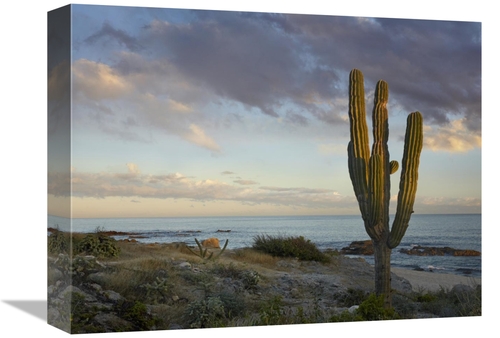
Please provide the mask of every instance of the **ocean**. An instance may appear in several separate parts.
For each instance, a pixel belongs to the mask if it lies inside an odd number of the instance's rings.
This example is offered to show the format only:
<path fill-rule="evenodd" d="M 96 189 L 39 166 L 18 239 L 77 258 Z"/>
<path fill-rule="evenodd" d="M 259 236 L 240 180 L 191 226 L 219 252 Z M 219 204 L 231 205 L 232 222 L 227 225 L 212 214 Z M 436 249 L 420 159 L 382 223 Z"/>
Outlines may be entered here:
<path fill-rule="evenodd" d="M 223 243 L 229 239 L 228 249 L 251 247 L 255 236 L 266 234 L 270 235 L 303 236 L 316 244 L 319 249 L 340 249 L 347 246 L 353 241 L 369 239 L 360 216 L 273 216 L 251 217 L 196 217 L 162 218 L 99 218 L 87 219 L 79 218 L 71 220 L 49 215 L 48 220 L 48 227 L 57 227 L 61 230 L 69 232 L 70 226 L 74 232 L 93 232 L 98 228 L 108 231 L 118 231 L 139 233 L 144 238 L 137 238 L 139 242 L 156 243 L 184 242 L 189 245 L 195 245 L 195 238 L 202 240 L 211 237 L 217 237 Z M 438 273 L 448 273 L 479 277 L 481 276 L 481 256 L 465 257 L 443 256 L 412 256 L 398 252 L 401 248 L 408 249 L 416 245 L 442 247 L 448 247 L 481 251 L 481 214 L 425 215 L 413 214 L 409 227 L 400 245 L 392 251 L 391 266 L 409 269 L 421 269 Z M 373 256 L 362 256 L 368 263 L 373 264 Z M 123 239 L 118 235 L 115 239 Z"/>

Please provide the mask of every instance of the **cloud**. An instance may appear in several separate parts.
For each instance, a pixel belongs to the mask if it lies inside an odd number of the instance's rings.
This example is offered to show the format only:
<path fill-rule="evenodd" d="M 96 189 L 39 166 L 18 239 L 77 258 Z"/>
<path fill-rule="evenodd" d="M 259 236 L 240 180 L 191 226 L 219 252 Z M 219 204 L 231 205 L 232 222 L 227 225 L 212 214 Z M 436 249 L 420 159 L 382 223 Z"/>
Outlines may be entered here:
<path fill-rule="evenodd" d="M 227 118 L 228 113 L 210 114 L 208 107 L 212 105 L 237 105 L 245 108 L 240 114 L 262 113 L 263 121 L 275 120 L 305 129 L 316 127 L 318 123 L 345 127 L 346 122 L 348 72 L 353 68 L 360 68 L 364 73 L 368 94 L 380 78 L 389 83 L 392 114 L 400 116 L 417 109 L 424 114 L 427 126 L 445 127 L 458 118 L 463 118 L 463 127 L 476 135 L 481 129 L 481 24 L 476 22 L 462 22 L 349 17 L 195 10 L 183 12 L 183 20 L 166 21 L 156 17 L 141 16 L 140 24 L 132 21 L 126 31 L 116 28 L 112 21 L 102 23 L 86 34 L 85 49 L 97 53 L 106 44 L 106 55 L 113 55 L 102 62 L 77 60 L 75 66 L 77 89 L 95 101 L 86 103 L 91 111 L 113 112 L 119 107 L 127 107 L 139 125 L 173 134 L 211 151 L 219 152 L 222 146 L 215 143 L 213 136 Z M 121 134 L 111 128 L 109 119 L 107 125 L 117 136 L 144 141 L 144 136 L 138 137 L 138 128 L 130 129 Z"/>
<path fill-rule="evenodd" d="M 248 180 L 240 179 L 239 180 L 235 180 L 232 182 L 242 185 L 254 185 L 258 184 L 258 183 L 252 180 Z"/>
<path fill-rule="evenodd" d="M 224 171 L 220 174 L 225 175 L 234 175 L 235 173 L 231 171 Z"/>
<path fill-rule="evenodd" d="M 126 165 L 128 169 L 129 173 L 136 175 L 140 174 L 140 171 L 137 165 L 138 164 L 132 163 L 127 163 Z"/>
<path fill-rule="evenodd" d="M 269 187 L 251 188 L 253 182 L 243 180 L 236 185 L 228 184 L 219 180 L 209 179 L 196 180 L 185 176 L 179 173 L 175 173 L 164 175 L 151 175 L 142 173 L 134 163 L 128 163 L 126 172 L 112 173 L 106 172 L 96 173 L 80 172 L 76 170 L 72 173 L 72 179 L 70 183 L 69 176 L 55 173 L 49 173 L 49 194 L 56 196 L 67 196 L 70 191 L 73 197 L 80 198 L 91 198 L 104 199 L 110 197 L 121 197 L 133 200 L 152 198 L 159 199 L 184 199 L 201 202 L 210 201 L 236 201 L 245 204 L 251 204 L 282 205 L 315 209 L 337 207 L 351 207 L 354 200 L 351 196 L 342 196 L 333 190 L 325 189 L 313 189 L 301 187 L 288 188 L 276 187 Z"/>
<path fill-rule="evenodd" d="M 467 129 L 466 126 L 465 119 L 458 119 L 450 122 L 448 125 L 436 128 L 425 126 L 424 133 L 424 148 L 434 151 L 459 152 L 461 153 L 470 151 L 477 148 L 481 148 L 481 140 L 482 140 L 480 132 L 473 132 Z"/>
<path fill-rule="evenodd" d="M 108 22 L 104 22 L 100 30 L 85 39 L 84 42 L 87 44 L 95 44 L 99 42 L 103 43 L 99 46 L 106 46 L 107 43 L 113 42 L 124 46 L 128 49 L 132 51 L 137 51 L 142 49 L 141 45 L 136 38 L 126 33 L 125 31 L 113 28 Z"/>
<path fill-rule="evenodd" d="M 297 208 L 305 208 L 310 210 L 329 209 L 344 210 L 350 213 L 357 213 L 358 207 L 357 202 L 352 194 L 345 196 L 334 190 L 302 187 L 288 187 L 270 186 L 252 187 L 252 185 L 233 185 L 213 179 L 196 180 L 179 173 L 174 173 L 163 175 L 153 175 L 141 173 L 138 167 L 129 163 L 127 172 L 113 173 L 106 172 L 96 173 L 86 173 L 73 170 L 72 175 L 50 172 L 48 176 L 48 194 L 58 197 L 69 196 L 70 191 L 72 197 L 85 199 L 89 198 L 104 199 L 112 197 L 128 198 L 133 203 L 139 202 L 144 203 L 146 199 L 183 199 L 188 201 L 199 202 L 217 201 L 221 202 L 228 201 L 239 202 L 243 205 L 285 206 Z M 481 198 L 471 197 L 450 198 L 446 197 L 431 197 L 417 195 L 414 206 L 415 212 L 422 214 L 429 213 L 481 213 Z M 395 211 L 397 194 L 391 197 L 391 210 Z"/>
<path fill-rule="evenodd" d="M 481 198 L 473 197 L 461 197 L 457 198 L 437 197 L 427 197 L 425 196 L 421 197 L 417 197 L 415 201 L 414 209 L 416 212 L 435 213 L 481 213 L 481 207 L 482 203 Z"/>
<path fill-rule="evenodd" d="M 157 78 L 163 73 L 164 77 L 170 79 L 170 70 L 168 65 L 157 65 L 153 63 L 142 63 L 142 57 L 126 53 L 121 60 L 136 59 L 134 65 L 140 69 L 134 69 L 123 64 L 118 67 L 114 67 L 98 62 L 82 59 L 75 61 L 73 65 L 73 70 L 75 101 L 74 115 L 79 124 L 88 128 L 94 127 L 99 129 L 108 135 L 112 135 L 120 139 L 131 141 L 151 142 L 151 135 L 143 130 L 157 130 L 179 136 L 183 139 L 196 145 L 210 150 L 214 152 L 220 152 L 220 146 L 206 132 L 201 126 L 192 122 L 192 120 L 199 120 L 199 116 L 187 101 L 190 97 L 188 88 L 181 82 L 176 85 L 167 86 L 163 85 L 164 79 Z M 182 95 L 173 98 L 162 93 L 175 93 L 182 91 Z"/>
<path fill-rule="evenodd" d="M 320 154 L 325 155 L 335 155 L 339 154 L 343 155 L 347 154 L 347 146 L 343 144 L 333 143 L 323 143 L 318 145 L 318 150 Z"/>
<path fill-rule="evenodd" d="M 94 61 L 81 59 L 74 62 L 72 69 L 73 81 L 77 95 L 82 95 L 91 100 L 96 100 L 115 99 L 120 98 L 131 93 L 134 87 L 135 86 L 108 65 Z"/>
<path fill-rule="evenodd" d="M 217 153 L 221 150 L 219 146 L 212 138 L 207 135 L 204 130 L 195 124 L 190 124 L 188 132 L 184 134 L 184 138 L 189 141 L 197 145 L 215 152 Z"/>

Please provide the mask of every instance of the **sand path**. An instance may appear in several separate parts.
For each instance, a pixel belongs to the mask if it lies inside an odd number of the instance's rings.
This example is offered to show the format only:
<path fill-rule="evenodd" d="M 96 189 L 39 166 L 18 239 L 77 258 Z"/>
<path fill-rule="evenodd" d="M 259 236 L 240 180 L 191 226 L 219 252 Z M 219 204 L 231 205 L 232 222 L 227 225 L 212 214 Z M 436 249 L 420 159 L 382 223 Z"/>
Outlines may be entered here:
<path fill-rule="evenodd" d="M 392 267 L 391 271 L 398 276 L 407 279 L 410 283 L 414 291 L 420 291 L 423 289 L 431 291 L 438 291 L 442 288 L 449 290 L 455 285 L 460 284 L 468 285 L 474 287 L 481 284 L 481 278 L 477 277 L 470 277 L 451 274 L 438 273 L 403 269 Z"/>

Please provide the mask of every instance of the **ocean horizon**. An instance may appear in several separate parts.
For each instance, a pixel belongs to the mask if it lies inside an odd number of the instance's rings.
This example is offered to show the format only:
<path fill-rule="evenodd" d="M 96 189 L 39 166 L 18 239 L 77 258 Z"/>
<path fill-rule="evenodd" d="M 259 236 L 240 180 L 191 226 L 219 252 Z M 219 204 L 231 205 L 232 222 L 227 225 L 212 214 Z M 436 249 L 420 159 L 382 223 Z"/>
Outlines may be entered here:
<path fill-rule="evenodd" d="M 228 250 L 252 246 L 255 236 L 262 235 L 302 236 L 314 242 L 320 250 L 335 249 L 339 250 L 355 241 L 370 239 L 364 229 L 363 223 L 360 215 L 301 216 L 233 216 L 122 218 L 75 218 L 71 219 L 48 215 L 48 227 L 68 231 L 88 233 L 98 230 L 117 231 L 138 234 L 136 241 L 144 243 L 162 243 L 183 242 L 189 245 L 195 245 L 195 238 L 200 240 L 215 236 L 222 242 L 229 241 Z M 403 268 L 481 277 L 481 256 L 467 257 L 441 256 L 412 256 L 398 252 L 402 249 L 409 249 L 414 246 L 450 247 L 456 249 L 467 249 L 481 251 L 481 214 L 413 214 L 409 227 L 399 246 L 392 251 L 391 266 Z M 373 256 L 362 256 L 368 263 L 373 264 Z M 119 240 L 129 236 L 115 236 Z"/>

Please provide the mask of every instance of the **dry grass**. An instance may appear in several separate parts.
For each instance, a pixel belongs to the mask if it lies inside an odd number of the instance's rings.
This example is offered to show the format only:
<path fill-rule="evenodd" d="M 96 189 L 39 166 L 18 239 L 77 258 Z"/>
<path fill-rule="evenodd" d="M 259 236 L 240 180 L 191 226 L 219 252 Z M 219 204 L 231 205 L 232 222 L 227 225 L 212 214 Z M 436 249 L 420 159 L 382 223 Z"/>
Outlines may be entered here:
<path fill-rule="evenodd" d="M 276 263 L 283 258 L 273 257 L 272 255 L 261 252 L 251 248 L 244 248 L 236 250 L 235 249 L 232 253 L 228 253 L 226 256 L 230 257 L 237 261 L 246 263 L 259 265 L 263 267 L 271 268 L 275 267 Z"/>

